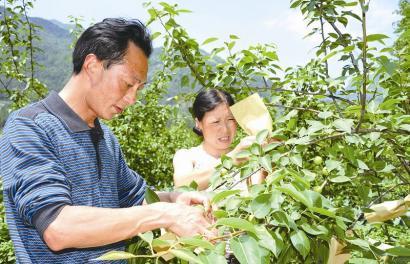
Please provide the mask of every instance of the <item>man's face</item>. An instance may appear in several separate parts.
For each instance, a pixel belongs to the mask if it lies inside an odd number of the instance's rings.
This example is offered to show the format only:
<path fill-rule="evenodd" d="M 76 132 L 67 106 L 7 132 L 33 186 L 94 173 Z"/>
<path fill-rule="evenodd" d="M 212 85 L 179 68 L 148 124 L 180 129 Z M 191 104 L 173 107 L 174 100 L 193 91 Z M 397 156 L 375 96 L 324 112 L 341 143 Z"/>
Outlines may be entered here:
<path fill-rule="evenodd" d="M 135 103 L 138 91 L 142 89 L 147 78 L 148 64 L 148 60 L 143 51 L 132 43 L 130 43 L 122 63 L 112 65 L 106 70 L 103 66 L 98 74 L 92 78 L 92 85 L 91 90 L 86 99 L 89 107 L 95 114 L 97 117 L 108 120 L 112 119 L 116 115 L 121 113 L 127 107 Z"/>

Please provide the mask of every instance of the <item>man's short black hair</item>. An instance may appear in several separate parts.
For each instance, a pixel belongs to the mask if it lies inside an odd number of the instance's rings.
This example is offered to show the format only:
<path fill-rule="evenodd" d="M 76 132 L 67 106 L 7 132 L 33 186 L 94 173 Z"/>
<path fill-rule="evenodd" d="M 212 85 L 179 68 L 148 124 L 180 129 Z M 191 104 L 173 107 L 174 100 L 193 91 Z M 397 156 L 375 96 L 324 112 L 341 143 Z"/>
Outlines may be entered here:
<path fill-rule="evenodd" d="M 88 28 L 82 33 L 75 46 L 73 53 L 73 70 L 74 74 L 80 73 L 85 59 L 88 54 L 94 54 L 99 60 L 104 61 L 104 65 L 107 69 L 111 64 L 116 64 L 121 62 L 127 50 L 130 41 L 140 48 L 148 58 L 152 52 L 152 42 L 150 38 L 150 34 L 144 24 L 140 21 L 136 19 L 128 20 L 120 18 L 107 18 L 100 22 L 95 24 Z"/>

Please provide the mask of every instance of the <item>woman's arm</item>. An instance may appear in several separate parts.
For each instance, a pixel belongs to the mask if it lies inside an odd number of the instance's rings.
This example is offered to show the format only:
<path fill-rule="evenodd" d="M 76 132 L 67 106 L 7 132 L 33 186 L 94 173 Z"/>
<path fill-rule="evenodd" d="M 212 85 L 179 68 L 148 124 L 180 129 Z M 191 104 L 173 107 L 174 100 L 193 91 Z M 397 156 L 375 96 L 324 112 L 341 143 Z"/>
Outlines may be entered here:
<path fill-rule="evenodd" d="M 194 170 L 194 164 L 191 156 L 190 156 L 188 151 L 184 150 L 178 150 L 174 156 L 173 161 L 174 173 L 173 178 L 175 187 L 179 187 L 191 184 L 192 181 L 195 181 L 198 185 L 198 190 L 205 190 L 209 185 L 209 181 L 214 171 L 214 167 L 200 170 Z"/>

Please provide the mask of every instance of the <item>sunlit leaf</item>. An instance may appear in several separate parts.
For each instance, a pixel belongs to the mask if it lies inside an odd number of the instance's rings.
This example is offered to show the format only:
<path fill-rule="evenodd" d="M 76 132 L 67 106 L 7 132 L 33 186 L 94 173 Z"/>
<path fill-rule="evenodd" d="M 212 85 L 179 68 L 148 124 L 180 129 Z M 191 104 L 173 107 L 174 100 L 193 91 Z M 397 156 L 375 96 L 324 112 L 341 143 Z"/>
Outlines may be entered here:
<path fill-rule="evenodd" d="M 202 44 L 203 45 L 213 42 L 219 39 L 215 37 L 209 37 L 211 38 L 207 38 Z"/>
<path fill-rule="evenodd" d="M 217 226 L 222 225 L 227 226 L 233 228 L 239 229 L 255 233 L 256 231 L 252 223 L 244 219 L 231 217 L 232 218 L 224 218 L 218 219 L 216 223 L 214 224 Z"/>
<path fill-rule="evenodd" d="M 259 142 L 257 143 L 262 144 L 265 140 L 267 137 L 269 133 L 270 132 L 266 129 L 265 129 L 261 130 L 261 131 L 257 133 L 256 138 L 256 142 Z"/>
<path fill-rule="evenodd" d="M 232 238 L 230 241 L 230 246 L 235 256 L 239 261 L 241 264 L 250 263 L 256 264 L 260 263 L 262 264 L 261 260 L 261 256 L 258 243 L 255 239 L 249 236 L 242 236 L 238 238 Z"/>
<path fill-rule="evenodd" d="M 150 231 L 147 232 L 138 234 L 138 236 L 149 244 L 152 244 L 153 238 L 153 233 Z"/>
<path fill-rule="evenodd" d="M 353 119 L 336 119 L 333 124 L 335 128 L 344 132 L 351 133 L 351 132 L 353 125 Z"/>
<path fill-rule="evenodd" d="M 206 240 L 195 238 L 187 237 L 185 238 L 181 238 L 179 241 L 184 244 L 187 245 L 204 248 L 205 249 L 214 250 L 215 246 L 213 244 Z"/>
<path fill-rule="evenodd" d="M 211 203 L 214 204 L 215 204 L 232 195 L 240 193 L 240 190 L 224 190 L 214 195 L 212 199 L 211 198 Z"/>
<path fill-rule="evenodd" d="M 306 257 L 310 251 L 310 243 L 308 238 L 304 232 L 305 231 L 299 230 L 297 231 L 293 231 L 290 235 L 290 237 L 292 244 L 303 257 L 303 258 L 307 258 Z"/>
<path fill-rule="evenodd" d="M 179 258 L 183 260 L 189 261 L 191 263 L 202 264 L 206 264 L 197 256 L 190 251 L 185 249 L 172 249 L 171 248 L 170 253 Z"/>
<path fill-rule="evenodd" d="M 137 256 L 133 254 L 128 252 L 118 251 L 110 251 L 95 259 L 93 260 L 116 260 L 131 259 L 137 257 Z"/>
<path fill-rule="evenodd" d="M 361 169 L 365 170 L 369 170 L 368 166 L 362 161 L 358 159 L 357 158 L 358 167 Z"/>
<path fill-rule="evenodd" d="M 268 249 L 276 256 L 274 257 L 278 257 L 282 250 L 284 246 L 284 244 L 281 237 L 275 234 L 276 233 L 271 233 L 263 226 L 257 226 L 255 228 L 256 230 L 256 234 L 259 240 L 259 245 Z"/>
<path fill-rule="evenodd" d="M 160 200 L 159 196 L 152 190 L 150 188 L 146 188 L 145 199 L 148 204 L 159 202 Z"/>

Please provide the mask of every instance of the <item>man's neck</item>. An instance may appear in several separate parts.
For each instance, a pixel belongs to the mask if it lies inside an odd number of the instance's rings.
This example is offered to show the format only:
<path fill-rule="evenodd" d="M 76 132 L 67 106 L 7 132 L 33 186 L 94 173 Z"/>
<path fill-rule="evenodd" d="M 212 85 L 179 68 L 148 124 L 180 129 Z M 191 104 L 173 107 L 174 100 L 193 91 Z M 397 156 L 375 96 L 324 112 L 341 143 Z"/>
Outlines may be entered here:
<path fill-rule="evenodd" d="M 59 95 L 74 112 L 82 119 L 87 123 L 89 127 L 94 127 L 94 121 L 97 117 L 95 113 L 90 109 L 86 100 L 86 95 L 89 87 L 84 87 L 84 83 L 88 83 L 82 80 L 82 76 L 78 75 L 73 75 L 64 87 L 59 93 Z"/>

